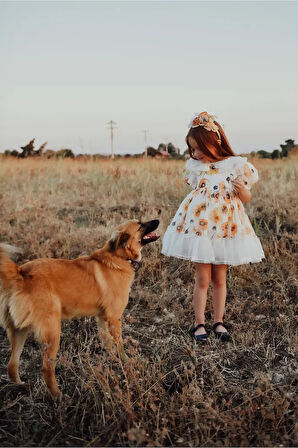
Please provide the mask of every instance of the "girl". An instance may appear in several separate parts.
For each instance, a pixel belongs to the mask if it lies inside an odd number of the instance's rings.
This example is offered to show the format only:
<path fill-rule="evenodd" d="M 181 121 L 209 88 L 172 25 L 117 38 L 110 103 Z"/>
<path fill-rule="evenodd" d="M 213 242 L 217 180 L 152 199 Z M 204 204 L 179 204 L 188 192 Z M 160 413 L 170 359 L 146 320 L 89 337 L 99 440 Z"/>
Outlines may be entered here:
<path fill-rule="evenodd" d="M 195 263 L 196 269 L 193 299 L 195 317 L 194 326 L 191 332 L 197 341 L 205 341 L 208 337 L 205 327 L 205 310 L 209 283 L 212 279 L 213 293 L 214 322 L 213 329 L 216 337 L 226 342 L 230 337 L 223 323 L 226 297 L 226 279 L 227 265 L 239 265 L 251 262 L 259 262 L 265 257 L 260 241 L 256 235 L 248 217 L 245 212 L 243 204 L 251 200 L 250 188 L 258 179 L 258 173 L 255 167 L 247 161 L 247 157 L 236 156 L 231 147 L 220 124 L 210 115 L 205 111 L 194 117 L 189 125 L 190 129 L 186 137 L 190 158 L 186 163 L 184 174 L 185 180 L 193 189 L 182 202 L 164 235 L 161 252 L 165 255 L 191 260 Z"/>

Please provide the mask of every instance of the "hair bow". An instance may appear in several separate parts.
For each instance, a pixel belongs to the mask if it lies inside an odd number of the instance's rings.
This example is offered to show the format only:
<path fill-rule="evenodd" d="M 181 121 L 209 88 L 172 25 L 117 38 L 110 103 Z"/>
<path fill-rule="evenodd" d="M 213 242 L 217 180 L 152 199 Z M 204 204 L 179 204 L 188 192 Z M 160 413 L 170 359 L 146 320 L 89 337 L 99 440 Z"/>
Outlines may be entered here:
<path fill-rule="evenodd" d="M 213 131 L 217 133 L 219 137 L 220 140 L 221 138 L 218 127 L 214 122 L 214 121 L 216 117 L 214 115 L 210 115 L 206 112 L 201 112 L 200 114 L 196 113 L 195 114 L 190 122 L 188 126 L 190 128 L 194 128 L 200 126 L 204 127 L 205 129 L 209 131 Z"/>

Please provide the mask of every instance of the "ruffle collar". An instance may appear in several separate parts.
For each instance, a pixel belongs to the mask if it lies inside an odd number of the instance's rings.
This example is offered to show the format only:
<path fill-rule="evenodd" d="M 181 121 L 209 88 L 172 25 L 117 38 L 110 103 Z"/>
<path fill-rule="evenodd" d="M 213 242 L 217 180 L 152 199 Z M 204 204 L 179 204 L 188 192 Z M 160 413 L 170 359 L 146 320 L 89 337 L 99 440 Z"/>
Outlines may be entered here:
<path fill-rule="evenodd" d="M 247 161 L 247 158 L 242 156 L 230 156 L 230 157 L 220 161 L 204 163 L 198 160 L 193 159 L 189 158 L 186 163 L 186 167 L 189 171 L 198 172 L 204 171 L 216 174 L 216 173 L 225 171 L 229 169 L 244 165 Z"/>

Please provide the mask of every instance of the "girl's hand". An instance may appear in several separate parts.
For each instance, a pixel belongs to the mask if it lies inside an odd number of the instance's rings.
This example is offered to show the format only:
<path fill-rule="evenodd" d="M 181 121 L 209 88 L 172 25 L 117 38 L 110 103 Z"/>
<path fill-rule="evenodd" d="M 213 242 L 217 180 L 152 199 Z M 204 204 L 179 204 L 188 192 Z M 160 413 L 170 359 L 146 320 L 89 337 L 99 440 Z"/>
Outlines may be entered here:
<path fill-rule="evenodd" d="M 242 178 L 239 177 L 233 180 L 232 179 L 233 190 L 232 190 L 234 194 L 238 196 L 243 203 L 249 202 L 251 198 L 251 194 L 249 190 L 245 188 L 245 185 Z"/>
<path fill-rule="evenodd" d="M 245 190 L 245 186 L 242 178 L 239 177 L 235 179 L 232 179 L 233 191 L 233 193 L 237 195 L 241 194 L 241 191 L 242 193 L 244 188 Z"/>

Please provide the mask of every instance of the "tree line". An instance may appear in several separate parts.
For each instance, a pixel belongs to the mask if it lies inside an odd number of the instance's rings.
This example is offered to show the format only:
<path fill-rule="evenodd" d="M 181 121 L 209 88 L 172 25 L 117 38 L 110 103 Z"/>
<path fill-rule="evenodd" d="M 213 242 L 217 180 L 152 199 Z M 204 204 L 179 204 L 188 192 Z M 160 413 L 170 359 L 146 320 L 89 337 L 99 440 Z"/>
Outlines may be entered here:
<path fill-rule="evenodd" d="M 298 145 L 295 145 L 295 141 L 292 139 L 287 139 L 284 144 L 280 144 L 280 150 L 276 149 L 271 152 L 269 152 L 264 150 L 260 150 L 256 152 L 254 151 L 250 154 L 253 156 L 257 155 L 261 158 L 277 159 L 287 157 L 292 149 Z"/>
<path fill-rule="evenodd" d="M 26 145 L 20 147 L 22 151 L 20 152 L 14 149 L 12 150 L 5 150 L 3 154 L 6 157 L 10 156 L 19 158 L 38 157 L 42 156 L 49 159 L 52 158 L 96 158 L 106 158 L 110 156 L 107 154 L 95 154 L 91 155 L 87 154 L 83 154 L 75 155 L 72 150 L 67 148 L 58 150 L 45 149 L 47 142 L 43 143 L 37 150 L 34 149 L 35 141 L 35 137 Z M 148 157 L 163 157 L 168 156 L 169 158 L 184 159 L 188 156 L 188 148 L 181 154 L 179 148 L 170 143 L 166 144 L 160 143 L 157 149 L 150 146 L 146 148 Z M 284 144 L 280 144 L 280 150 L 276 149 L 271 152 L 265 151 L 266 150 L 253 151 L 249 154 L 253 157 L 257 156 L 261 158 L 278 159 L 287 157 L 293 148 L 297 147 L 293 139 L 287 139 Z M 144 157 L 145 153 L 132 154 L 116 155 L 114 157 Z"/>
<path fill-rule="evenodd" d="M 111 156 L 108 154 L 81 154 L 75 155 L 72 150 L 67 148 L 58 150 L 45 149 L 47 142 L 43 143 L 36 151 L 35 148 L 35 137 L 29 143 L 24 146 L 20 147 L 22 151 L 20 152 L 14 149 L 10 150 L 8 149 L 4 151 L 3 155 L 6 157 L 26 158 L 33 157 L 55 158 L 106 158 Z M 163 156 L 167 154 L 172 158 L 184 158 L 180 154 L 180 150 L 171 143 L 166 144 L 160 143 L 157 149 L 150 147 L 152 146 L 147 147 L 147 155 L 150 157 L 156 157 L 159 155 Z M 123 154 L 125 155 L 116 154 L 115 157 L 143 157 L 145 154 L 145 152 L 141 153 L 135 154 Z"/>

